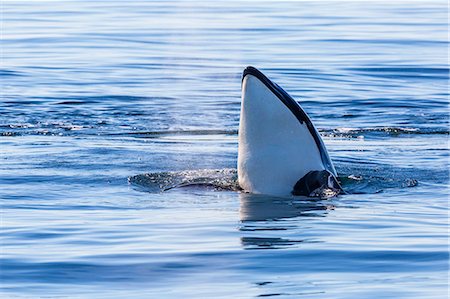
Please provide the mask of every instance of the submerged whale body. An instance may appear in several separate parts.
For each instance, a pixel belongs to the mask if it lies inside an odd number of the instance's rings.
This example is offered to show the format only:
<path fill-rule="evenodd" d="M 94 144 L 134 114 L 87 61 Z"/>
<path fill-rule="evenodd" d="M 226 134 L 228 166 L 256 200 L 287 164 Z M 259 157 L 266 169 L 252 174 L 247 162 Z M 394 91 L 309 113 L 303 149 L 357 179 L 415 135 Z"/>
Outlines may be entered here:
<path fill-rule="evenodd" d="M 337 179 L 337 174 L 322 140 L 316 129 L 307 115 L 297 102 L 285 91 L 254 67 L 248 67 L 243 71 L 242 84 L 242 100 L 239 130 L 238 171 L 238 181 L 241 188 L 247 192 L 282 196 L 295 195 L 325 197 L 337 195 L 342 189 Z"/>

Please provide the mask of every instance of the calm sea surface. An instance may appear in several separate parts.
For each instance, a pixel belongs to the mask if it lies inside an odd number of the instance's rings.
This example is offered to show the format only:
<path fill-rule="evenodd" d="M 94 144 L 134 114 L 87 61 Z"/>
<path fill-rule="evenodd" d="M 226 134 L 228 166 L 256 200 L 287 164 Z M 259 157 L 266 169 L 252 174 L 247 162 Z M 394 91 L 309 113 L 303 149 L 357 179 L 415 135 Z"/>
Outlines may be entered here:
<path fill-rule="evenodd" d="M 5 298 L 250 298 L 271 296 L 277 298 L 448 298 L 449 139 L 447 1 L 325 2 L 191 1 L 53 1 L 3 1 L 0 121 L 0 180 L 1 222 L 0 297 Z M 295 97 L 309 114 L 322 135 L 348 195 L 321 201 L 277 198 L 244 194 L 232 190 L 235 183 L 241 71 L 249 64 L 258 67 Z M 171 188 L 197 182 L 197 186 Z"/>

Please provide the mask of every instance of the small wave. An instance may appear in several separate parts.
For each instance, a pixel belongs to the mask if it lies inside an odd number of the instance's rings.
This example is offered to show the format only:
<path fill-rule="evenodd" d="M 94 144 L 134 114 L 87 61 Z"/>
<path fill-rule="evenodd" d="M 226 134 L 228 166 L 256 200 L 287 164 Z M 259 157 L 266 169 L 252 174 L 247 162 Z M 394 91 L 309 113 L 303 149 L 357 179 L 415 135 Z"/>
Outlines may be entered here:
<path fill-rule="evenodd" d="M 58 105 L 69 105 L 67 106 L 76 105 L 96 104 L 103 103 L 107 103 L 111 104 L 118 103 L 126 103 L 144 101 L 149 101 L 153 98 L 133 96 L 117 95 L 105 95 L 103 96 L 94 96 L 74 97 L 56 98 L 58 97 L 49 98 L 51 97 L 41 98 L 51 102 L 51 104 Z M 35 97 L 39 99 L 41 97 Z"/>
<path fill-rule="evenodd" d="M 20 72 L 16 71 L 8 70 L 4 69 L 0 69 L 0 77 L 17 77 L 24 76 L 24 74 Z"/>
<path fill-rule="evenodd" d="M 431 68 L 407 66 L 401 68 L 395 67 L 376 67 L 354 68 L 347 68 L 346 70 L 352 71 L 363 75 L 375 77 L 388 78 L 414 78 L 427 79 L 425 78 L 434 79 L 449 79 L 449 68 L 444 68 L 430 67 Z"/>
<path fill-rule="evenodd" d="M 19 136 L 21 135 L 16 132 L 7 131 L 6 132 L 2 132 L 1 131 L 0 136 L 8 137 Z"/>
<path fill-rule="evenodd" d="M 201 187 L 211 187 L 216 190 L 230 190 L 234 191 L 241 190 L 237 182 L 237 169 L 203 169 L 201 170 L 192 170 L 173 172 L 165 172 L 141 174 L 129 177 L 128 179 L 129 183 L 141 187 L 144 191 L 153 192 L 161 192 L 170 190 L 175 188 L 200 186 Z"/>
<path fill-rule="evenodd" d="M 386 189 L 391 188 L 405 188 L 414 187 L 418 185 L 419 183 L 417 179 L 407 177 L 403 178 L 397 177 L 399 178 L 386 177 L 370 175 L 356 175 L 352 174 L 347 176 L 339 176 L 339 180 L 341 183 L 345 191 L 349 194 L 373 194 L 382 192 Z"/>
<path fill-rule="evenodd" d="M 362 163 L 355 161 L 348 162 L 340 161 L 336 164 L 339 178 L 345 191 L 350 194 L 371 194 L 383 192 L 389 189 L 399 189 L 415 187 L 424 184 L 429 184 L 447 186 L 450 174 L 446 168 L 438 169 L 409 168 L 397 167 L 375 163 Z"/>
<path fill-rule="evenodd" d="M 201 129 L 197 130 L 172 130 L 150 131 L 139 131 L 118 133 L 114 133 L 108 134 L 114 136 L 129 136 L 150 137 L 168 136 L 175 135 L 237 135 L 239 131 L 235 130 L 230 130 L 212 129 L 208 130 Z"/>
<path fill-rule="evenodd" d="M 45 135 L 63 135 L 73 131 L 82 131 L 87 134 L 114 136 L 127 136 L 141 138 L 155 138 L 167 136 L 209 136 L 213 135 L 232 136 L 237 136 L 239 130 L 233 129 L 204 129 L 170 130 L 140 131 L 114 132 L 110 133 L 106 132 L 101 134 L 96 130 L 91 131 L 87 129 L 95 129 L 99 126 L 107 124 L 105 121 L 99 122 L 96 124 L 76 124 L 57 121 L 47 121 L 49 122 L 25 123 L 17 123 L 0 125 L 0 136 Z"/>
<path fill-rule="evenodd" d="M 20 123 L 6 124 L 0 125 L 0 136 L 14 136 L 37 135 L 47 135 L 54 136 L 58 135 L 61 136 L 67 134 L 67 132 L 81 131 L 85 131 L 94 127 L 90 125 L 83 125 L 70 123 L 66 122 L 56 121 L 50 121 L 48 122 L 24 123 Z M 94 133 L 97 135 L 99 133 Z"/>
<path fill-rule="evenodd" d="M 128 178 L 128 182 L 143 191 L 148 192 L 155 193 L 168 191 L 176 188 L 191 187 L 196 187 L 211 188 L 215 190 L 219 190 L 238 191 L 242 190 L 239 186 L 237 178 L 237 169 L 209 169 L 163 172 L 148 173 L 135 175 Z M 430 173 L 426 171 L 402 169 L 398 169 L 374 167 L 345 166 L 338 170 L 340 180 L 345 192 L 349 194 L 372 194 L 382 192 L 386 189 L 399 188 L 408 188 L 417 186 L 421 180 L 431 176 L 434 180 L 439 176 L 445 181 L 446 173 Z"/>
<path fill-rule="evenodd" d="M 382 134 L 391 136 L 406 135 L 404 134 L 413 135 L 449 135 L 450 131 L 447 129 L 425 129 L 402 127 L 382 127 L 360 128 L 354 128 L 342 127 L 329 130 L 321 130 L 322 135 L 329 137 L 339 137 L 360 138 L 370 134 Z"/>
<path fill-rule="evenodd" d="M 441 128 L 427 128 L 395 127 L 376 127 L 362 128 L 340 127 L 331 129 L 320 129 L 320 134 L 325 137 L 352 138 L 363 138 L 368 135 L 386 135 L 392 137 L 403 135 L 450 135 L 450 130 Z M 8 124 L 0 125 L 0 135 L 5 136 L 40 135 L 56 135 L 70 131 L 77 131 L 96 128 L 91 124 L 76 124 L 58 122 L 39 122 L 35 124 L 26 123 L 18 124 Z M 145 138 L 156 138 L 166 136 L 209 136 L 213 135 L 234 136 L 238 135 L 238 129 L 184 129 L 179 130 L 137 131 L 102 133 L 109 136 L 125 136 Z M 104 125 L 105 123 L 100 122 L 96 125 Z M 101 135 L 97 132 L 94 132 L 95 135 Z M 84 133 L 93 133 L 90 131 Z"/>

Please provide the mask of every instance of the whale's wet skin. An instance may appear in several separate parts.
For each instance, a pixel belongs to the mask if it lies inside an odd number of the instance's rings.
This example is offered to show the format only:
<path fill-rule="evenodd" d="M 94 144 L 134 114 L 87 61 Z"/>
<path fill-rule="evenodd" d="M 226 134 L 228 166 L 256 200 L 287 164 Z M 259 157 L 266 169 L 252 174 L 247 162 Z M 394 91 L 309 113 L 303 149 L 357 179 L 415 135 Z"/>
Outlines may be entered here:
<path fill-rule="evenodd" d="M 108 1 L 29 1 L 3 1 L 0 119 L 0 248 L 0 298 L 388 298 L 447 298 L 448 270 L 448 145 L 449 129 L 447 45 L 447 7 L 443 1 L 344 2 L 270 1 L 229 2 L 151 1 L 132 2 Z M 237 162 L 242 69 L 252 64 L 289 93 L 309 115 L 324 142 L 346 194 L 324 200 L 316 198 L 257 195 L 238 190 Z"/>

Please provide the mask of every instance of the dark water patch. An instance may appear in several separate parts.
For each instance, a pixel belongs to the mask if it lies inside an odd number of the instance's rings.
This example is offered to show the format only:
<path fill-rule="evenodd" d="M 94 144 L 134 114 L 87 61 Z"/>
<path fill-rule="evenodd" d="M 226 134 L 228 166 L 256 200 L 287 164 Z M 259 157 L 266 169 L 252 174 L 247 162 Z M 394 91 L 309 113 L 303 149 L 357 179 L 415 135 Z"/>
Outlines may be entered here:
<path fill-rule="evenodd" d="M 59 105 L 79 105 L 88 103 L 85 101 L 79 101 L 67 100 L 69 101 L 64 101 L 56 103 L 54 104 Z M 89 103 L 94 103 L 93 101 L 89 101 Z"/>
<path fill-rule="evenodd" d="M 41 232 L 37 233 L 33 232 L 15 232 L 14 234 L 14 238 L 17 238 L 27 240 L 33 240 L 40 239 L 38 240 L 46 239 L 50 239 L 61 238 L 67 236 L 67 234 L 65 233 L 45 232 Z"/>
<path fill-rule="evenodd" d="M 40 65 L 39 65 L 30 65 L 32 66 L 27 66 L 28 69 L 35 70 L 53 71 L 70 71 L 71 69 L 71 68 L 59 66 Z"/>
<path fill-rule="evenodd" d="M 298 245 L 300 243 L 304 243 L 309 241 L 305 240 L 298 240 L 278 238 L 251 237 L 242 237 L 241 240 L 242 244 L 247 250 L 262 249 L 280 249 L 290 247 L 294 245 Z"/>
<path fill-rule="evenodd" d="M 4 104 L 17 106 L 28 105 L 40 105 L 45 103 L 45 101 L 34 99 L 26 98 L 22 98 L 18 100 L 5 99 L 7 100 L 2 101 Z"/>
<path fill-rule="evenodd" d="M 18 77 L 25 76 L 25 73 L 19 71 L 15 71 L 4 69 L 0 69 L 0 77 Z"/>
<path fill-rule="evenodd" d="M 174 136 L 178 135 L 195 136 L 199 135 L 203 136 L 214 135 L 237 135 L 239 131 L 235 130 L 168 130 L 166 131 L 158 131 L 136 132 L 112 133 L 107 135 L 116 136 L 132 136 L 146 138 L 157 138 L 163 136 Z"/>

